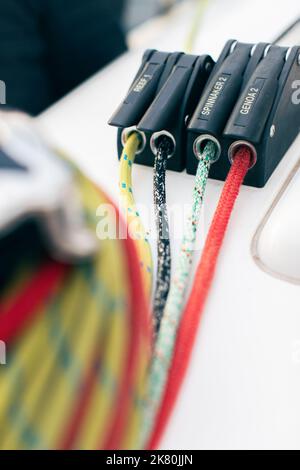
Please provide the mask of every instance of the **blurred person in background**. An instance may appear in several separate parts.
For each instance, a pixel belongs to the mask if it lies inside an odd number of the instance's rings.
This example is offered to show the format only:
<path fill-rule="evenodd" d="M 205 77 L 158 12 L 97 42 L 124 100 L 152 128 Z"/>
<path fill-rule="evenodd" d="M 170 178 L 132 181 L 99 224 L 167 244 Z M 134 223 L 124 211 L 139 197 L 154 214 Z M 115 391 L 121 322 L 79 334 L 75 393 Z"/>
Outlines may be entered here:
<path fill-rule="evenodd" d="M 34 115 L 38 114 L 126 50 L 125 34 L 122 29 L 121 20 L 126 0 L 0 0 L 0 79 L 6 83 L 6 106 L 17 108 Z"/>

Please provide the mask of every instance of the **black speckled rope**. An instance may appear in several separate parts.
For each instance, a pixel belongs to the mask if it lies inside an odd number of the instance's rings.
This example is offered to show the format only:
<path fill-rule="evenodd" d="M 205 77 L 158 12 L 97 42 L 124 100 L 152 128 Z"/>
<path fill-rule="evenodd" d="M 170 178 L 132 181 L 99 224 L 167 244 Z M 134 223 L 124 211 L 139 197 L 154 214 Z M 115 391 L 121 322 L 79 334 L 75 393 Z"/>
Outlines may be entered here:
<path fill-rule="evenodd" d="M 171 254 L 169 234 L 169 229 L 168 216 L 166 204 L 166 194 L 165 179 L 168 156 L 172 153 L 173 145 L 171 141 L 168 137 L 163 137 L 159 145 L 155 159 L 154 170 L 154 202 L 156 223 L 158 239 L 157 244 L 157 253 L 158 257 L 157 266 L 157 275 L 154 298 L 154 331 L 156 335 L 158 332 L 169 292 L 171 275 Z"/>

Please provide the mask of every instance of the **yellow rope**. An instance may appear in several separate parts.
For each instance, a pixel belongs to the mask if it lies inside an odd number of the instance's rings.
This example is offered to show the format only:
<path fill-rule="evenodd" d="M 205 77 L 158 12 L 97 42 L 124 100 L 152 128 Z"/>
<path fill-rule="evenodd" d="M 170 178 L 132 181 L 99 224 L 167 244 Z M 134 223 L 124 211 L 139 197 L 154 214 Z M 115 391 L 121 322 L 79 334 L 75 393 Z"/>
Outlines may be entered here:
<path fill-rule="evenodd" d="M 120 175 L 119 179 L 120 195 L 121 204 L 124 211 L 130 235 L 136 242 L 146 293 L 149 298 L 151 296 L 152 286 L 153 265 L 151 249 L 148 238 L 148 235 L 145 230 L 139 213 L 137 209 L 132 187 L 132 169 L 135 157 L 140 141 L 139 137 L 137 133 L 132 133 L 128 138 L 123 150 L 120 161 Z"/>

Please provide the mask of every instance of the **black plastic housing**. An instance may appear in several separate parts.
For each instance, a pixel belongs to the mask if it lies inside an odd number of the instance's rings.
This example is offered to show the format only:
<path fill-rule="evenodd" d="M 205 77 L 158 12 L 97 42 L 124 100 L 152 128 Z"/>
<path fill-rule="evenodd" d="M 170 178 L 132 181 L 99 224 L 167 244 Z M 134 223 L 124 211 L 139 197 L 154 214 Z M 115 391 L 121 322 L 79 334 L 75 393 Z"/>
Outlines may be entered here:
<path fill-rule="evenodd" d="M 272 45 L 266 56 L 260 63 L 250 79 L 243 93 L 238 101 L 225 129 L 224 134 L 229 146 L 236 140 L 246 141 L 253 145 L 257 154 L 257 163 L 248 173 L 245 180 L 245 184 L 257 187 L 263 187 L 267 182 L 286 152 L 300 132 L 300 101 L 295 98 L 295 86 L 300 84 L 300 64 L 299 59 L 300 47 L 296 46 L 290 49 Z M 247 98 L 254 88 L 254 99 L 246 114 L 241 114 Z"/>
<path fill-rule="evenodd" d="M 198 159 L 193 151 L 196 139 L 206 136 L 215 138 L 220 144 L 220 158 L 211 166 L 210 177 L 225 181 L 231 164 L 229 158 L 232 153 L 232 147 L 245 143 L 252 149 L 253 156 L 257 157 L 256 164 L 248 172 L 245 179 L 245 184 L 256 187 L 264 186 L 300 131 L 300 45 L 290 48 L 261 43 L 255 45 L 240 43 L 231 39 L 226 44 L 216 64 L 208 55 L 198 56 L 181 53 L 169 53 L 150 50 L 145 53 L 139 70 L 126 98 L 112 118 L 110 124 L 118 127 L 118 148 L 120 156 L 123 149 L 121 138 L 123 130 L 133 127 L 146 135 L 146 145 L 143 151 L 136 156 L 136 162 L 148 166 L 154 166 L 154 155 L 149 144 L 152 136 L 163 131 L 172 134 L 176 142 L 176 150 L 174 156 L 168 160 L 168 168 L 180 172 L 186 167 L 188 174 L 196 174 Z"/>
<path fill-rule="evenodd" d="M 245 184 L 256 187 L 263 187 L 266 183 L 290 146 L 299 133 L 300 129 L 300 106 L 292 98 L 295 91 L 295 83 L 300 79 L 299 46 L 291 49 L 277 46 L 268 46 L 264 43 L 257 45 L 249 58 L 249 62 L 246 68 L 237 99 L 230 114 L 224 118 L 224 129 L 217 128 L 214 122 L 203 130 L 198 125 L 198 133 L 196 126 L 190 124 L 189 129 L 187 164 L 187 173 L 195 174 L 198 162 L 193 151 L 193 144 L 196 137 L 202 133 L 211 134 L 219 140 L 222 147 L 222 152 L 220 158 L 211 168 L 210 177 L 224 181 L 230 168 L 229 153 L 232 143 L 245 142 L 251 145 L 257 155 L 257 162 L 249 171 L 245 179 Z M 220 124 L 220 117 L 215 120 Z"/>
<path fill-rule="evenodd" d="M 177 59 L 182 54 L 174 53 L 161 52 L 154 50 L 147 50 L 143 56 L 141 65 L 128 92 L 126 97 L 110 120 L 109 125 L 115 126 L 121 128 L 126 128 L 134 126 L 138 123 L 167 79 Z"/>
<path fill-rule="evenodd" d="M 154 155 L 150 146 L 151 137 L 154 133 L 165 131 L 173 135 L 176 145 L 173 157 L 168 160 L 168 169 L 179 171 L 185 170 L 186 158 L 186 121 L 193 112 L 213 67 L 214 63 L 210 56 L 198 56 L 179 53 L 168 54 L 155 51 L 147 51 L 143 58 L 142 64 L 125 100 L 111 119 L 109 124 L 119 127 L 118 138 L 118 150 L 120 156 L 123 148 L 121 136 L 123 130 L 134 126 L 146 135 L 146 145 L 143 151 L 136 156 L 135 162 L 149 166 L 154 166 Z M 148 75 L 149 66 L 156 71 L 150 80 L 144 77 Z M 146 83 L 139 92 L 139 83 Z M 160 63 L 156 65 L 158 58 Z"/>
<path fill-rule="evenodd" d="M 253 46 L 252 44 L 235 44 L 234 50 L 231 51 L 232 42 L 230 40 L 225 47 L 225 49 L 221 55 L 222 59 L 218 61 L 211 76 L 193 116 L 188 126 L 188 130 L 200 134 L 210 134 L 219 136 L 223 129 L 239 95 L 243 80 L 244 73 L 249 62 L 250 53 Z"/>
<path fill-rule="evenodd" d="M 187 160 L 186 166 L 188 174 L 195 174 L 198 166 L 198 160 L 194 153 L 194 143 L 198 136 L 209 135 L 215 137 L 218 141 L 222 150 L 218 161 L 211 166 L 210 177 L 223 180 L 227 176 L 229 165 L 228 156 L 228 150 L 226 140 L 223 136 L 223 132 L 229 118 L 243 89 L 263 56 L 267 44 L 258 44 L 258 45 L 239 43 L 233 40 L 229 40 L 226 44 L 216 64 L 199 103 L 188 127 L 188 137 Z"/>

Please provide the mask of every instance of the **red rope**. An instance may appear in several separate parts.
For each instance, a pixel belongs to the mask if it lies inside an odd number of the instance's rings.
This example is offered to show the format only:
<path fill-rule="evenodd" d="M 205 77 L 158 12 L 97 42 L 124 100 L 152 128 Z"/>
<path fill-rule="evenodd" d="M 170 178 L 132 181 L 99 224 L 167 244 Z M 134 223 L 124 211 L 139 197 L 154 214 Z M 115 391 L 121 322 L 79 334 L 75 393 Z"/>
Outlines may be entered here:
<path fill-rule="evenodd" d="M 225 183 L 205 244 L 201 260 L 196 273 L 194 282 L 190 296 L 183 314 L 181 325 L 178 332 L 171 368 L 165 392 L 153 432 L 147 447 L 154 450 L 157 447 L 169 418 L 174 405 L 181 385 L 184 379 L 195 340 L 198 327 L 214 276 L 217 261 L 224 238 L 231 214 L 241 186 L 250 165 L 251 155 L 249 150 L 245 147 L 241 147 L 236 154 L 232 166 Z"/>
<path fill-rule="evenodd" d="M 11 305 L 6 308 L 0 307 L 0 339 L 7 343 L 14 340 L 23 330 L 35 316 L 39 313 L 39 309 L 53 296 L 60 287 L 69 271 L 68 265 L 49 260 L 43 265 L 39 269 L 26 284 L 24 288 L 16 297 Z"/>

